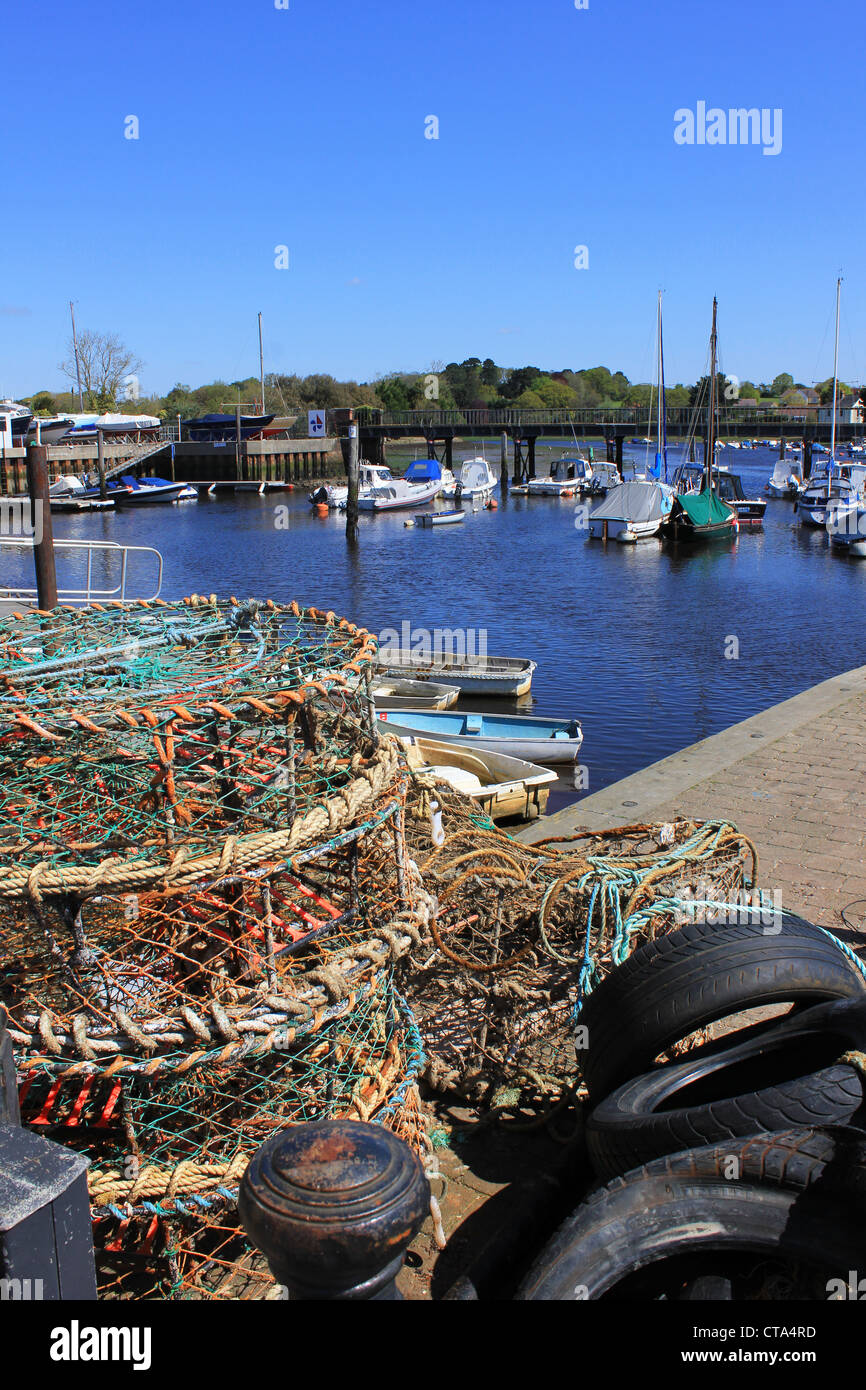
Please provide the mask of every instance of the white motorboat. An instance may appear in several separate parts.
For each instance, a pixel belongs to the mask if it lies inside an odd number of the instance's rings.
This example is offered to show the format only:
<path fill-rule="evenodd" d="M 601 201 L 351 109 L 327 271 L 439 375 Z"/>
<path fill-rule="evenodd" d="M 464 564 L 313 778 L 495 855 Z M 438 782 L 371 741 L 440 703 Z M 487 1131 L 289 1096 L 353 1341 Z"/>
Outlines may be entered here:
<path fill-rule="evenodd" d="M 832 517 L 838 530 L 843 519 L 866 501 L 866 465 L 841 464 L 837 461 L 834 465 L 822 470 L 807 481 L 798 495 L 795 508 L 800 524 L 811 527 L 827 527 Z"/>
<path fill-rule="evenodd" d="M 660 527 L 672 508 L 673 489 L 664 483 L 636 480 L 616 486 L 591 513 L 589 519 L 589 533 L 591 537 L 604 540 L 615 540 L 622 543 L 632 543 L 658 535 Z"/>
<path fill-rule="evenodd" d="M 454 790 L 472 799 L 494 820 L 516 817 L 526 820 L 533 819 L 544 813 L 551 784 L 557 780 L 557 772 L 521 759 L 484 749 L 469 750 L 430 739 L 408 735 L 401 738 L 410 768 L 420 775 L 429 774 L 438 782 L 444 782 Z"/>
<path fill-rule="evenodd" d="M 28 442 L 34 442 L 38 439 L 41 444 L 50 445 L 59 443 L 74 425 L 74 419 L 70 416 L 56 416 L 48 418 L 35 417 L 29 425 L 26 438 Z"/>
<path fill-rule="evenodd" d="M 49 487 L 49 503 L 51 511 L 60 512 L 79 512 L 115 509 L 115 502 L 113 498 L 102 499 L 88 495 L 87 490 L 80 477 L 71 474 L 59 476 Z"/>
<path fill-rule="evenodd" d="M 791 461 L 787 459 L 777 459 L 773 472 L 766 485 L 766 492 L 770 497 L 792 499 L 796 496 L 802 481 L 799 474 L 795 472 L 791 466 Z"/>
<path fill-rule="evenodd" d="M 593 467 L 589 460 L 578 454 L 564 456 L 554 462 L 549 477 L 530 479 L 527 485 L 528 496 L 569 496 L 588 487 L 593 477 Z"/>
<path fill-rule="evenodd" d="M 322 484 L 309 494 L 309 499 L 312 505 L 327 505 L 331 510 L 346 506 L 348 495 L 348 484 Z M 391 470 L 386 467 L 362 463 L 359 470 L 359 493 L 375 484 L 392 480 Z"/>
<path fill-rule="evenodd" d="M 419 507 L 432 500 L 440 491 L 441 479 L 434 479 L 419 483 L 412 483 L 401 477 L 395 478 L 385 467 L 375 467 L 371 470 L 376 476 L 359 493 L 358 510 L 376 512 Z"/>
<path fill-rule="evenodd" d="M 486 459 L 480 456 L 461 462 L 457 475 L 452 475 L 446 470 L 442 473 L 441 494 L 446 500 L 475 500 L 487 501 L 499 485 L 499 479 Z"/>

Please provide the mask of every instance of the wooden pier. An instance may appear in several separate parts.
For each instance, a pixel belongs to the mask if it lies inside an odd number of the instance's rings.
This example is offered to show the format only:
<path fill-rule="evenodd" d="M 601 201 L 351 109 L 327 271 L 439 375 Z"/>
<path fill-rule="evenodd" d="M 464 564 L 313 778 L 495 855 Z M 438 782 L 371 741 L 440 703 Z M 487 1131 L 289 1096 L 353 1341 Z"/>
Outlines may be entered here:
<path fill-rule="evenodd" d="M 139 446 L 126 443 L 104 443 L 105 476 L 109 479 L 125 474 L 156 475 L 200 486 L 240 484 L 294 485 L 344 472 L 338 439 L 334 438 L 296 439 L 269 438 L 222 444 L 164 441 L 152 441 Z M 48 446 L 48 468 L 52 480 L 63 474 L 97 477 L 99 460 L 96 441 L 84 444 Z M 27 492 L 26 450 L 22 447 L 3 450 L 0 456 L 0 494 L 7 496 L 21 495 Z"/>

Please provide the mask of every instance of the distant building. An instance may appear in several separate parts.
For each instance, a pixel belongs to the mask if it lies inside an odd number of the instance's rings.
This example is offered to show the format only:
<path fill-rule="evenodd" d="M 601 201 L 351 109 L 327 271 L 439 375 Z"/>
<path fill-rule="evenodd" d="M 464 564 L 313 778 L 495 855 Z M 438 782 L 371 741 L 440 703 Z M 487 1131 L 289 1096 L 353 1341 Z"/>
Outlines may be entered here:
<path fill-rule="evenodd" d="M 864 424 L 864 406 L 859 393 L 844 395 L 837 400 L 836 411 L 836 424 L 857 425 Z M 833 424 L 832 401 L 826 405 L 821 406 L 817 412 L 818 423 L 825 424 Z"/>

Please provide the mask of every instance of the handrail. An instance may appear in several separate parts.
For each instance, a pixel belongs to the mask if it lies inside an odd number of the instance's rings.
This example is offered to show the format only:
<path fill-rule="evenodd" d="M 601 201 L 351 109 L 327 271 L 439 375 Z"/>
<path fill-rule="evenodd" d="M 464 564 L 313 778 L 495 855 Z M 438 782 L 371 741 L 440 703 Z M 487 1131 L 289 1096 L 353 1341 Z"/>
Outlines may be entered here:
<path fill-rule="evenodd" d="M 149 602 L 159 597 L 162 585 L 164 563 L 162 554 L 156 548 L 145 546 L 125 546 L 115 542 L 80 539 L 55 539 L 54 544 L 55 553 L 64 550 L 86 551 L 86 583 L 84 588 L 58 588 L 58 602 L 89 604 L 93 602 L 117 599 L 126 602 L 129 565 L 129 557 L 134 554 L 147 554 L 157 557 L 156 585 L 152 594 L 136 594 L 134 598 Z M 93 562 L 94 550 L 118 555 L 120 560 L 120 575 L 113 588 L 99 589 L 93 588 Z M 37 599 L 37 589 L 23 586 L 0 586 L 0 601 Z M 33 537 L 0 537 L 0 547 L 21 547 L 33 549 L 35 543 Z"/>

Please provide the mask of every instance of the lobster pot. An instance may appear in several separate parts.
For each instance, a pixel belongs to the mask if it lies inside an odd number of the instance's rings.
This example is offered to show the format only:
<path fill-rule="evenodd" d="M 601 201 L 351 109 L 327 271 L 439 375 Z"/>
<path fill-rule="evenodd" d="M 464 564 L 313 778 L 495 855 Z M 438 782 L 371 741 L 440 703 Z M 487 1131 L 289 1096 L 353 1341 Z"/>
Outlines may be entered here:
<path fill-rule="evenodd" d="M 212 879 L 147 891 L 61 895 L 0 902 L 0 957 L 3 961 L 2 998 L 22 1067 L 27 1056 L 43 1057 L 57 1074 L 72 1065 L 120 1071 L 143 1062 L 158 1070 L 169 1058 L 226 1048 L 267 1051 L 294 1030 L 308 1028 L 317 1011 L 344 999 L 365 977 L 405 953 L 411 943 L 414 887 L 405 867 L 400 799 L 388 796 L 361 825 L 341 833 L 333 842 L 299 851 L 291 860 L 266 860 Z"/>
<path fill-rule="evenodd" d="M 113 707 L 135 707 L 162 700 L 209 692 L 215 697 L 275 689 L 297 689 L 336 680 L 355 688 L 356 713 L 360 718 L 369 710 L 365 680 L 375 658 L 376 644 L 372 635 L 330 612 L 257 600 L 219 602 L 194 596 L 178 602 L 122 603 L 21 613 L 0 619 L 0 704 L 32 714 L 62 708 L 87 714 Z"/>
<path fill-rule="evenodd" d="M 448 789 L 438 785 L 434 793 L 444 813 L 445 845 L 430 851 L 427 821 L 409 818 L 409 844 L 429 893 L 436 895 L 438 911 L 430 921 L 431 947 L 404 985 L 417 1016 L 427 1055 L 427 1081 L 440 1091 L 455 1090 L 498 1106 L 537 1111 L 581 1082 L 584 1039 L 579 1013 L 585 996 L 640 943 L 680 925 L 677 904 L 699 898 L 726 900 L 742 891 L 751 846 L 735 828 L 722 822 L 627 827 L 601 835 L 585 834 L 527 846 L 478 821 Z"/>
<path fill-rule="evenodd" d="M 378 1117 L 421 1144 L 415 1078 L 421 1057 L 414 1051 L 411 1023 L 388 975 L 371 982 L 362 999 L 324 1019 L 319 1030 L 285 1052 L 253 1065 L 208 1069 L 156 1085 L 138 1077 L 123 1093 L 129 1138 L 110 1166 L 94 1165 L 89 1177 L 100 1295 L 126 1297 L 260 1298 L 278 1295 L 264 1260 L 246 1240 L 236 1213 L 237 1189 L 245 1167 L 258 1144 L 288 1124 L 333 1117 L 368 1120 Z M 132 1137 L 144 1147 L 141 1156 L 129 1153 Z M 175 1161 L 182 1152 L 192 1156 Z"/>

